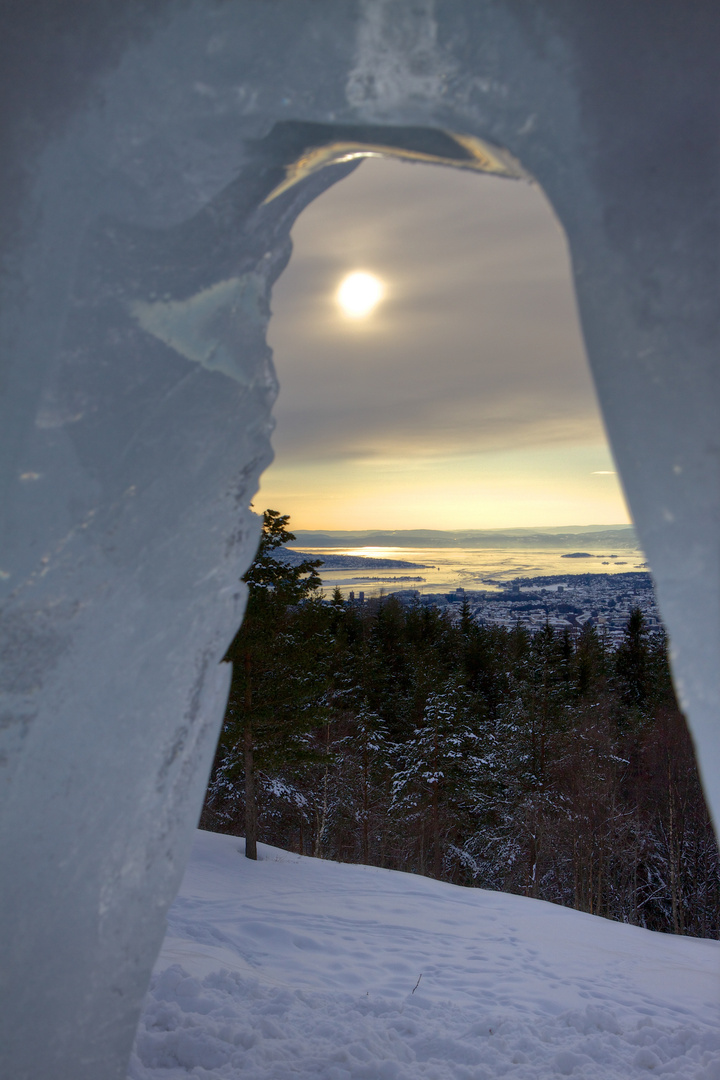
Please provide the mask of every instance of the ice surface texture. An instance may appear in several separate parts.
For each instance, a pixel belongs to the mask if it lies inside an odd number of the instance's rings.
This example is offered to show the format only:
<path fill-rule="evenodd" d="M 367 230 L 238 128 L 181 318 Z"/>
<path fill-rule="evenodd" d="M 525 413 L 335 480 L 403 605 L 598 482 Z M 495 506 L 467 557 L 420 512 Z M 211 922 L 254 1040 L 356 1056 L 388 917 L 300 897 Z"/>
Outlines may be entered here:
<path fill-rule="evenodd" d="M 543 186 L 568 234 L 584 333 L 608 429 L 672 640 L 676 678 L 694 731 L 711 807 L 720 820 L 720 664 L 718 345 L 718 14 L 715 2 L 503 0 L 232 0 L 122 0 L 112 5 L 56 1 L 3 5 L 0 66 L 2 234 L 0 474 L 2 626 L 0 630 L 2 831 L 0 1072 L 15 1079 L 104 1080 L 123 1077 L 140 1005 L 191 841 L 220 721 L 228 673 L 217 664 L 243 609 L 238 578 L 252 557 L 258 525 L 245 509 L 267 464 L 275 382 L 265 336 L 271 285 L 289 255 L 289 228 L 304 205 L 352 165 L 333 165 L 264 202 L 308 147 L 346 140 L 359 125 L 363 138 L 430 153 L 452 131 L 502 148 Z"/>

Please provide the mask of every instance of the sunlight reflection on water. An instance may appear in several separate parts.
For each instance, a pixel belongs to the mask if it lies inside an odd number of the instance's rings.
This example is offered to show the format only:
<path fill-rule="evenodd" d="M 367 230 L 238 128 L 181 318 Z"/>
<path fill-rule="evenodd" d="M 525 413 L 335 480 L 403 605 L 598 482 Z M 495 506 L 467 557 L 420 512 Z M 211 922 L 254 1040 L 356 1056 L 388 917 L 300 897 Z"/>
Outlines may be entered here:
<path fill-rule="evenodd" d="M 416 589 L 423 593 L 447 592 L 461 586 L 468 590 L 489 591 L 502 588 L 503 584 L 516 578 L 593 573 L 615 573 L 644 571 L 648 569 L 642 552 L 635 547 L 591 551 L 584 558 L 567 558 L 571 551 L 585 551 L 578 536 L 579 546 L 548 549 L 506 548 L 365 547 L 309 548 L 304 549 L 320 558 L 332 555 L 360 556 L 368 559 L 401 561 L 414 564 L 418 568 L 398 566 L 321 571 L 325 593 L 337 587 L 343 590 L 362 590 L 367 597 L 405 589 Z"/>

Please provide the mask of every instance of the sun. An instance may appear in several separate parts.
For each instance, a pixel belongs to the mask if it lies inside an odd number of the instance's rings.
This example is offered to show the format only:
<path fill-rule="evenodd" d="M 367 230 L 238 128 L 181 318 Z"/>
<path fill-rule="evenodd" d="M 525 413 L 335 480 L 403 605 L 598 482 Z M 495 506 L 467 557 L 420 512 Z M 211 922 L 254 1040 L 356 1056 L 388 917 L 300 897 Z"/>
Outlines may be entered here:
<path fill-rule="evenodd" d="M 371 273 L 360 271 L 356 271 L 347 275 L 340 284 L 336 294 L 336 299 L 344 314 L 350 318 L 359 319 L 370 315 L 385 294 L 385 288 L 381 280 Z"/>

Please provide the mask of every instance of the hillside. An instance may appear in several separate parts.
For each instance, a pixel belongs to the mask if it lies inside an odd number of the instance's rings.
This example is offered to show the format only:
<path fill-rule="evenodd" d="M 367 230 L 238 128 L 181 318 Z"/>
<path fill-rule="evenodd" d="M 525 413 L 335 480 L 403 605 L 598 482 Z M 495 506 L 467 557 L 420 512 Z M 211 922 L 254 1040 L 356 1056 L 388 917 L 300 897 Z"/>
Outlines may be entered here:
<path fill-rule="evenodd" d="M 581 526 L 468 530 L 417 530 L 315 531 L 295 529 L 297 547 L 321 548 L 325 547 L 438 548 L 446 547 L 477 548 L 505 548 L 532 549 L 576 547 L 581 540 L 583 547 L 592 547 L 604 550 L 615 549 L 637 549 L 638 543 L 634 528 L 629 525 L 612 526 Z"/>
<path fill-rule="evenodd" d="M 261 845 L 257 864 L 244 859 L 242 839 L 199 831 L 181 890 L 170 912 L 167 933 L 139 1029 L 128 1080 L 355 1080 L 544 1080 L 564 1075 L 593 1080 L 620 1080 L 652 1074 L 679 1080 L 719 1080 L 720 1071 L 720 943 L 658 934 L 524 897 L 466 888 L 389 870 L 316 860 Z"/>

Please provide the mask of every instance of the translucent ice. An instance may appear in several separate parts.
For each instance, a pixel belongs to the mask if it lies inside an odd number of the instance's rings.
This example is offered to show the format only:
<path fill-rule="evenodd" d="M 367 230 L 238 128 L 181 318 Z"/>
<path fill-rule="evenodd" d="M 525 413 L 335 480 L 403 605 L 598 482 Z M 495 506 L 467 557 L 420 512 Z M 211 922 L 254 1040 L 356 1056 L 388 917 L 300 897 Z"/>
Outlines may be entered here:
<path fill-rule="evenodd" d="M 7 5 L 2 12 L 3 245 L 0 587 L 2 591 L 0 745 L 2 756 L 2 1073 L 15 1079 L 102 1080 L 123 1076 L 141 1001 L 195 825 L 219 725 L 228 673 L 217 664 L 243 609 L 239 576 L 252 556 L 258 525 L 246 509 L 267 462 L 275 382 L 265 336 L 271 285 L 289 258 L 289 227 L 304 205 L 353 166 L 359 145 L 535 178 L 543 186 L 567 232 L 587 346 L 614 450 L 671 635 L 677 683 L 695 735 L 710 805 L 720 821 L 720 664 L 717 304 L 718 265 L 717 62 L 720 17 L 711 2 L 606 0 L 596 5 L 484 0 L 279 0 L 275 3 L 164 0 L 150 7 L 125 0 L 109 7 L 66 0 L 41 16 L 36 5 Z"/>

